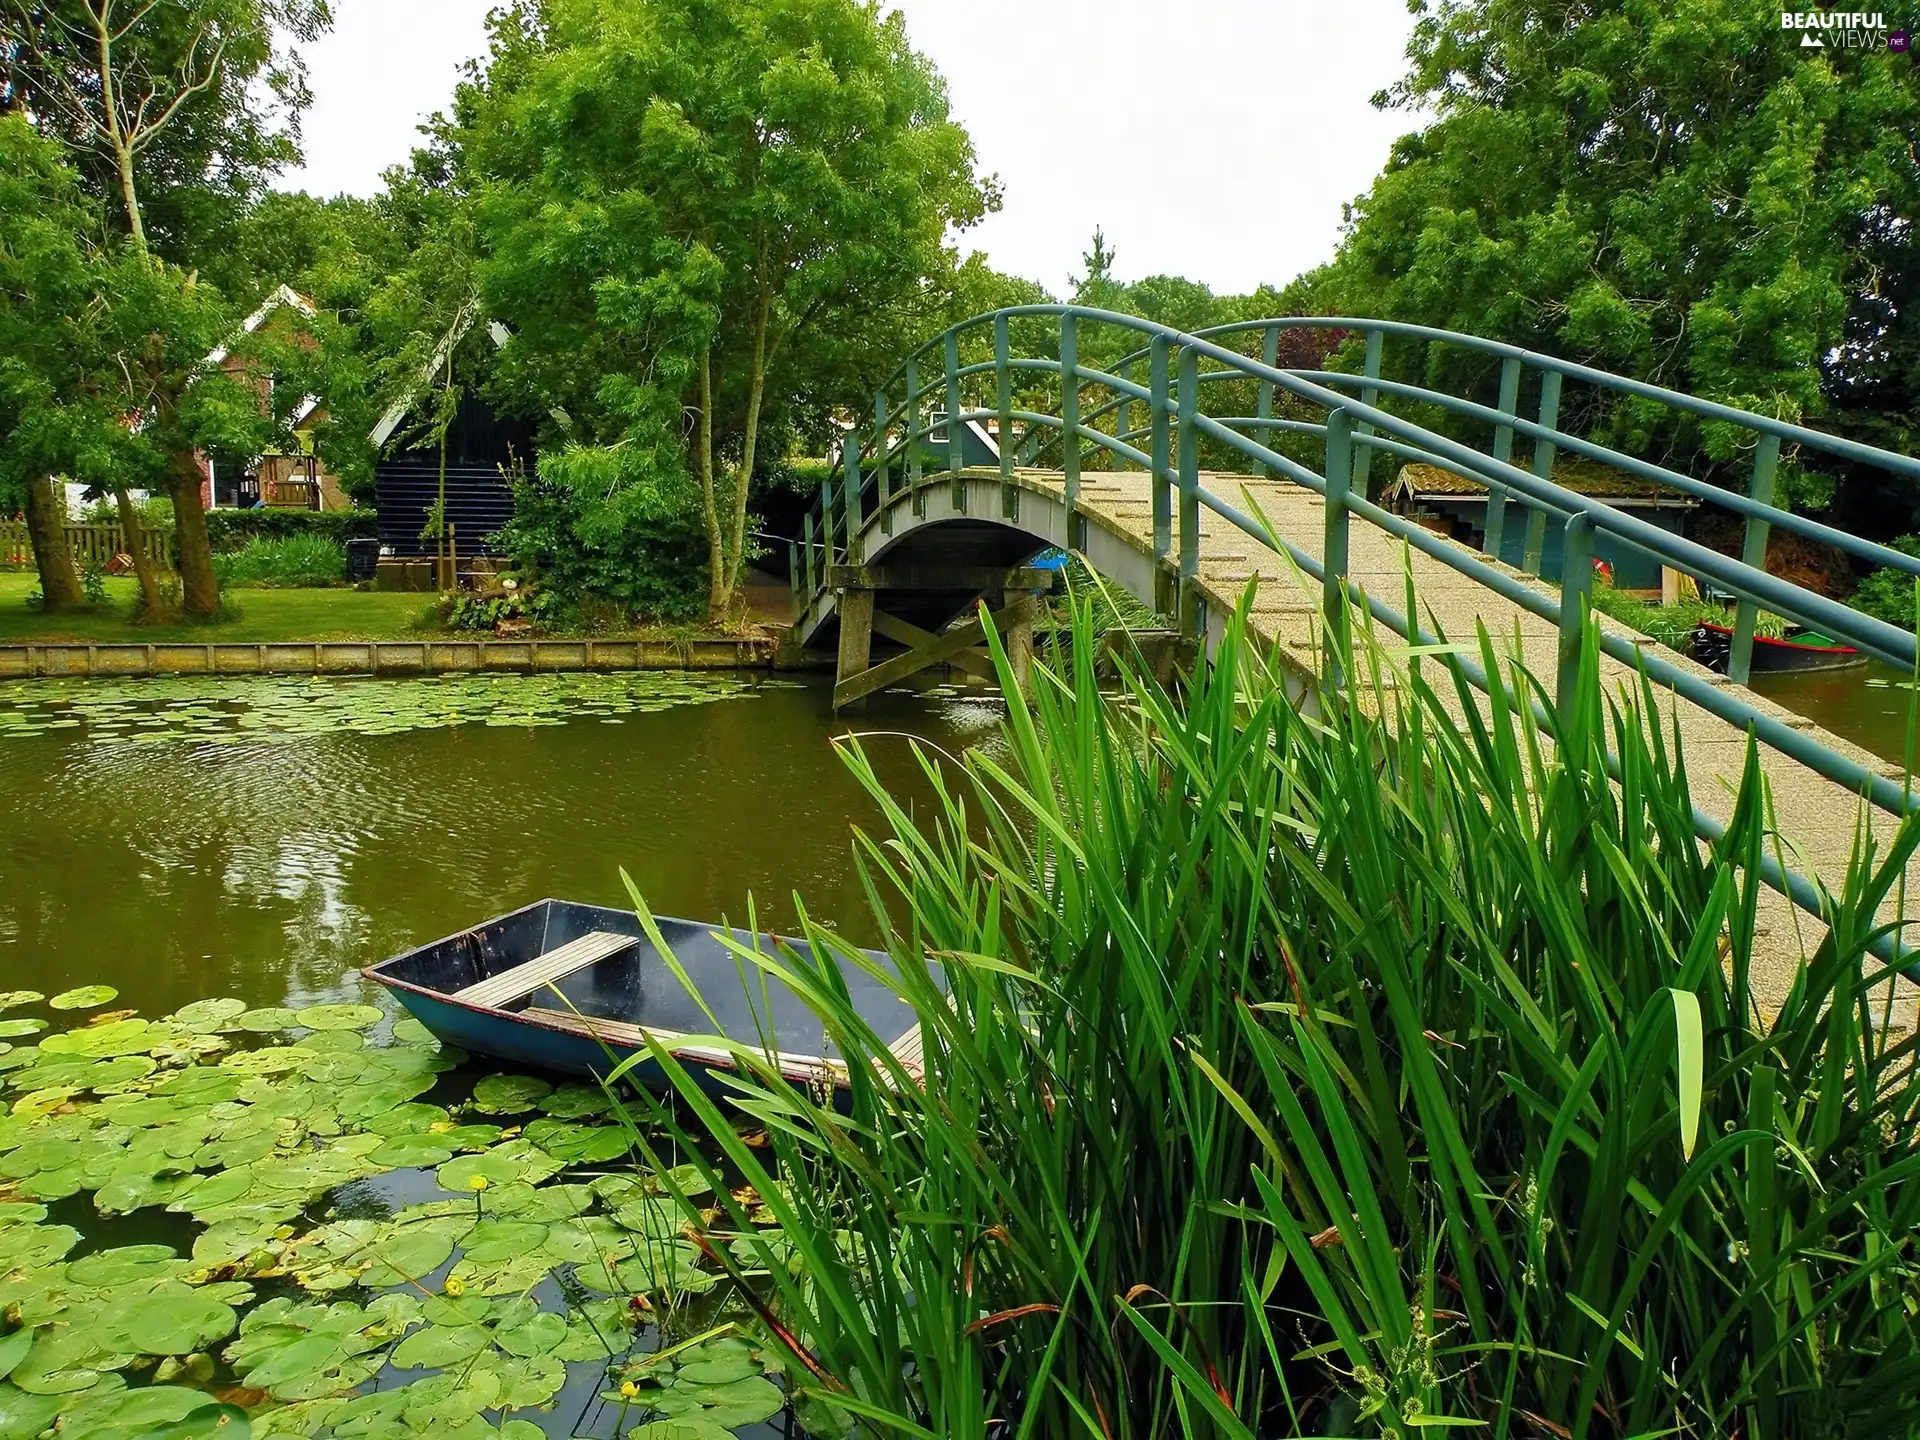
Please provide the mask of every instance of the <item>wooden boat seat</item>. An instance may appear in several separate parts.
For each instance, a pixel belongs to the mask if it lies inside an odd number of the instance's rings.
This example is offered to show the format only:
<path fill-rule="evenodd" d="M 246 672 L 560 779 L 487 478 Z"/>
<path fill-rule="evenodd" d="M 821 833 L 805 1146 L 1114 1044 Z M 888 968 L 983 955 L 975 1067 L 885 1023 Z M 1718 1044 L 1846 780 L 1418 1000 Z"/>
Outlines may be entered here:
<path fill-rule="evenodd" d="M 490 1008 L 499 1008 L 638 944 L 638 937 L 602 931 L 594 931 L 496 975 L 486 978 L 455 993 L 452 998 L 463 1003 Z"/>
<path fill-rule="evenodd" d="M 573 1011 L 530 1006 L 522 1012 L 525 1017 L 632 1050 L 646 1050 L 648 1033 L 684 1059 L 707 1063 L 724 1063 L 728 1058 L 726 1052 L 708 1047 L 687 1047 L 674 1044 L 684 1037 L 683 1033 L 599 1017 L 589 1017 Z M 921 1027 L 916 1024 L 888 1047 L 915 1080 L 923 1076 L 924 1057 Z M 844 1062 L 780 1052 L 780 1058 L 792 1065 L 820 1068 L 842 1077 L 847 1072 Z"/>

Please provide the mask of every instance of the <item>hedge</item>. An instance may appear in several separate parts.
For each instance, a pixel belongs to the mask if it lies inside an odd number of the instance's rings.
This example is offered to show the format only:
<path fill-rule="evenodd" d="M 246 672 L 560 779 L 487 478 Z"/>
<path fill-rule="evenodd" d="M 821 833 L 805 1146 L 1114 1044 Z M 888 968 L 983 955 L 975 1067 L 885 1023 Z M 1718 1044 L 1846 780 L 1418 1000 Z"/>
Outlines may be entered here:
<path fill-rule="evenodd" d="M 250 541 L 261 538 L 278 539 L 298 535 L 317 535 L 342 543 L 350 539 L 377 538 L 377 513 L 369 507 L 334 511 L 317 511 L 259 508 L 210 510 L 205 514 L 210 541 L 215 552 L 232 552 L 244 548 Z"/>

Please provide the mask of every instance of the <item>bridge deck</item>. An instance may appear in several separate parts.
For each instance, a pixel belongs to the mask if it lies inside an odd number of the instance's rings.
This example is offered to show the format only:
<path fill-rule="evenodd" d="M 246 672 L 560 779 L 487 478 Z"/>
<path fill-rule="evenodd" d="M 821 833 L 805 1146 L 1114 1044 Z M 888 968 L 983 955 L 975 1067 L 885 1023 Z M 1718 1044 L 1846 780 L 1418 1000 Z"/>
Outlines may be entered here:
<path fill-rule="evenodd" d="M 1550 686 L 1556 669 L 1557 628 L 1430 557 L 1408 550 L 1399 540 L 1358 519 L 1351 524 L 1349 575 L 1354 582 L 1397 610 L 1403 608 L 1406 566 L 1410 565 L 1425 628 L 1443 630 L 1453 640 L 1473 640 L 1475 623 L 1484 623 L 1497 644 L 1508 651 L 1516 633 L 1523 661 Z M 1201 513 L 1200 587 L 1209 605 L 1230 612 L 1251 578 L 1261 581 L 1252 619 L 1256 632 L 1306 675 L 1317 665 L 1318 587 L 1306 588 L 1286 557 L 1204 508 Z M 1786 862 L 1837 888 L 1844 876 L 1860 815 L 1871 815 L 1876 834 L 1889 834 L 1894 820 L 1783 753 L 1760 746 Z M 1746 737 L 1720 718 L 1668 691 L 1663 694 L 1681 738 L 1696 806 L 1717 820 L 1728 820 L 1745 757 Z M 1291 482 L 1207 473 L 1201 483 L 1213 494 L 1252 513 L 1256 503 L 1278 536 L 1317 559 L 1323 548 L 1324 501 Z M 1137 472 L 1082 473 L 1081 510 L 1094 523 L 1150 553 L 1152 529 L 1148 476 Z M 1783 995 L 1799 963 L 1821 937 L 1818 923 L 1771 890 L 1762 891 L 1760 995 Z M 1897 780 L 1901 770 L 1749 691 L 1737 690 L 1746 703 Z M 1020 471 L 1017 484 L 1062 500 L 1063 482 L 1056 472 Z M 1600 663 L 1606 687 L 1639 685 L 1636 671 L 1604 655 Z M 1913 1024 L 1912 997 L 1904 994 L 1895 1024 Z M 1647 638 L 1604 618 L 1609 631 L 1651 645 Z M 1729 683 L 1689 660 L 1676 661 L 1716 684 Z M 1920 895 L 1919 860 L 1909 876 L 1909 888 Z M 1555 591 L 1535 580 L 1544 595 Z"/>

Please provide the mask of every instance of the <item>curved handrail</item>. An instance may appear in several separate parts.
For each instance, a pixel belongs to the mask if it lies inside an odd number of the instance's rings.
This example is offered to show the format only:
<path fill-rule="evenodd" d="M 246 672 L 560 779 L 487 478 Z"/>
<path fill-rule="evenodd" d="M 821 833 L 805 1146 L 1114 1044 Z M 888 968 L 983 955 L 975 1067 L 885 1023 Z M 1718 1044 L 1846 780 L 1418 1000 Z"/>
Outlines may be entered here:
<path fill-rule="evenodd" d="M 1198 511 L 1203 505 L 1268 545 L 1278 537 L 1200 484 L 1197 443 L 1203 436 L 1326 498 L 1331 566 L 1280 543 L 1305 572 L 1322 581 L 1329 624 L 1355 604 L 1414 643 L 1432 642 L 1412 616 L 1400 617 L 1370 595 L 1349 593 L 1343 577 L 1346 518 L 1353 513 L 1562 628 L 1562 684 L 1587 632 L 1590 537 L 1595 530 L 1726 587 L 1741 600 L 1734 645 L 1750 647 L 1754 612 L 1762 605 L 1902 666 L 1920 671 L 1914 636 L 1552 482 L 1554 454 L 1563 447 L 1738 510 L 1747 516 L 1749 556 L 1773 524 L 1843 540 L 1854 553 L 1919 574 L 1920 560 L 1802 519 L 1767 503 L 1780 444 L 1788 440 L 1901 474 L 1920 475 L 1920 461 L 1479 337 L 1394 322 L 1319 316 L 1240 322 L 1191 334 L 1122 313 L 1068 304 L 1015 306 L 960 322 L 914 352 L 894 375 L 906 388 L 898 406 L 889 402 L 893 381 L 877 393 L 872 431 L 855 427 L 804 526 L 805 571 L 798 542 L 792 552 L 797 607 L 817 604 L 827 576 L 814 560 L 835 556 L 836 485 L 840 527 L 849 555 L 859 555 L 869 520 L 885 512 L 896 467 L 910 484 L 922 483 L 922 445 L 946 425 L 949 474 L 958 481 L 963 457 L 954 426 L 983 419 L 999 421 L 1001 478 L 1012 480 L 1015 420 L 1029 427 L 1021 445 L 1045 435 L 1065 439 L 1062 464 L 1069 510 L 1077 501 L 1081 444 L 1091 444 L 1148 470 L 1155 503 L 1155 554 L 1189 585 L 1198 577 Z M 1529 365 L 1548 376 L 1582 379 L 1747 428 L 1758 437 L 1754 494 L 1743 497 L 1569 434 L 1556 427 L 1559 378 L 1544 379 L 1541 420 L 1517 416 L 1518 376 Z M 1441 464 L 1488 485 L 1490 531 L 1509 494 L 1532 512 L 1528 549 L 1546 513 L 1565 516 L 1568 554 L 1557 599 L 1382 508 L 1351 482 L 1373 449 Z M 1893 782 L 1622 637 L 1599 630 L 1600 649 L 1898 816 L 1920 812 L 1920 792 Z M 1501 409 L 1378 376 L 1379 337 L 1390 333 L 1471 346 L 1502 360 Z M 1247 357 L 1217 341 L 1248 331 L 1291 327 L 1355 329 L 1368 334 L 1367 373 L 1290 370 Z M 1375 403 L 1381 396 L 1433 403 L 1495 427 L 1490 455 L 1394 415 Z M 1149 345 L 1111 364 L 1121 372 L 1148 361 L 1148 384 L 1078 362 L 1077 334 L 1083 320 L 1144 334 Z M 1262 415 L 1221 420 L 1198 410 L 1200 385 L 1221 378 L 1257 382 Z M 1031 316 L 1059 320 L 1060 359 L 1011 354 L 1010 322 Z M 1059 376 L 1059 416 L 1013 405 L 1012 380 L 1021 373 Z M 1311 433 L 1324 441 L 1323 475 L 1243 431 Z M 1772 864 L 1765 878 L 1803 908 L 1822 914 L 1818 887 Z M 994 359 L 960 366 L 960 336 L 987 325 L 993 329 Z M 1326 411 L 1325 424 L 1266 414 L 1277 393 Z M 965 406 L 962 381 L 991 374 L 997 381 L 993 408 Z M 1536 441 L 1533 470 L 1522 470 L 1507 459 L 1514 433 Z M 1148 405 L 1148 427 L 1127 429 L 1124 411 L 1135 402 Z M 1082 414 L 1081 390 L 1103 388 L 1114 398 Z M 938 373 L 919 377 L 919 362 L 936 352 Z M 1887 958 L 1910 954 L 1903 943 L 1888 941 Z M 1111 413 L 1115 434 L 1088 423 Z M 1710 836 L 1712 819 L 1696 811 L 1696 827 Z M 865 503 L 869 477 L 878 493 L 871 511 Z M 1173 494 L 1180 496 L 1176 560 Z M 1225 368 L 1201 372 L 1202 358 Z"/>

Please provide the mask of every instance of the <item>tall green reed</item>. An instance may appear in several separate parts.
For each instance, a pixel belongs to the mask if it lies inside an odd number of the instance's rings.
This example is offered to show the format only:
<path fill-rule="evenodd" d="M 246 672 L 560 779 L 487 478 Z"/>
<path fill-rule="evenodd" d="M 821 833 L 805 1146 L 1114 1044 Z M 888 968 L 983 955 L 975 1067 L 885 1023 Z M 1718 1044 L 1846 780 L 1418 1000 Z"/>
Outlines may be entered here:
<path fill-rule="evenodd" d="M 1915 821 L 1878 846 L 1864 829 L 1819 943 L 1773 1014 L 1753 994 L 1759 859 L 1769 841 L 1765 787 L 1751 749 L 1732 822 L 1712 848 L 1696 840 L 1685 763 L 1649 688 L 1606 696 L 1590 660 L 1566 714 L 1489 640 L 1430 656 L 1391 647 L 1363 628 L 1343 666 L 1351 687 L 1300 687 L 1248 637 L 1244 606 L 1213 661 L 1176 694 L 1136 670 L 1102 694 L 1088 643 L 1037 669 L 1030 702 L 1009 687 L 1005 757 L 920 758 L 936 802 L 912 812 L 881 783 L 857 739 L 845 751 L 886 822 L 854 838 L 873 909 L 925 1042 L 924 1070 L 903 1063 L 849 1002 L 840 967 L 892 973 L 806 918 L 806 946 L 740 950 L 743 973 L 802 994 L 851 1068 L 840 1099 L 782 1077 L 758 1045 L 742 1042 L 724 1105 L 660 1052 L 684 1106 L 651 1114 L 689 1154 L 718 1144 L 709 1179 L 746 1178 L 777 1224 L 755 1225 L 742 1198 L 688 1218 L 753 1296 L 817 1428 L 937 1436 L 1392 1435 L 1466 1425 L 1498 1436 L 1905 1435 L 1920 1421 L 1914 1040 L 1871 1022 L 1890 978 L 1866 947 L 1920 837 Z M 1485 670 L 1491 703 L 1466 684 L 1465 658 Z"/>

